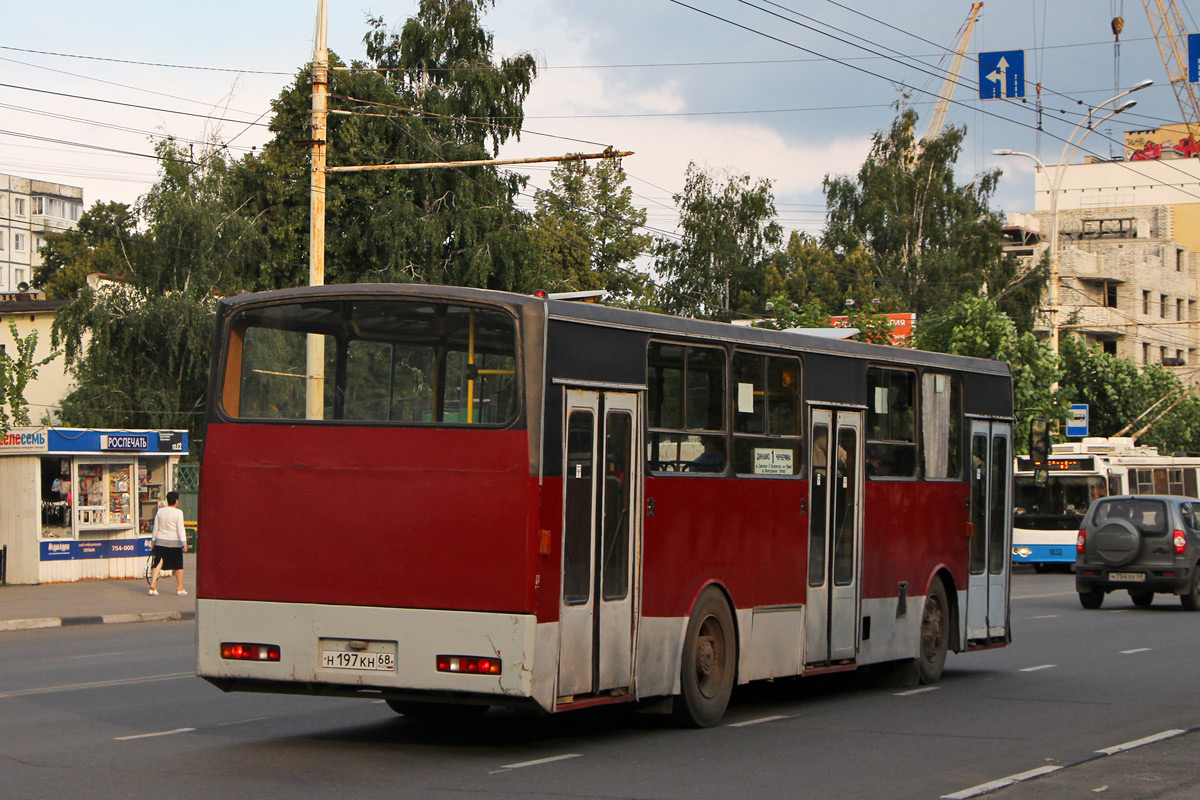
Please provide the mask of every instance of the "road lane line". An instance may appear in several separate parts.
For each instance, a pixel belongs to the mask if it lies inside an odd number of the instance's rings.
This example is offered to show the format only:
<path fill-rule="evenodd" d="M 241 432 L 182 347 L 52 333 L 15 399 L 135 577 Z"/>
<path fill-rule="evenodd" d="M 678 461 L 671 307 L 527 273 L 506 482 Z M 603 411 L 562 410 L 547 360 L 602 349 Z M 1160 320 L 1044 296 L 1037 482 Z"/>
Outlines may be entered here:
<path fill-rule="evenodd" d="M 1178 729 L 1172 729 L 1147 737 L 1104 749 L 1095 751 L 1096 753 L 1106 755 L 1111 755 L 1129 750 L 1184 734 L 1186 731 Z"/>
<path fill-rule="evenodd" d="M 571 753 L 529 761 L 516 763 L 502 766 L 501 770 L 511 770 L 540 765 L 579 757 L 583 754 Z"/>
<path fill-rule="evenodd" d="M 1044 766 L 1038 768 L 966 789 L 956 793 L 942 796 L 942 800 L 965 800 L 990 793 L 1002 788 L 1061 770 L 1062 766 Z"/>
<path fill-rule="evenodd" d="M 1121 654 L 1135 654 L 1145 652 L 1150 652 L 1152 648 L 1137 648 L 1132 650 L 1120 651 Z"/>
<path fill-rule="evenodd" d="M 910 696 L 914 695 L 938 690 L 943 687 L 937 686 L 929 686 L 910 690 L 897 693 L 894 693 L 894 696 Z"/>
<path fill-rule="evenodd" d="M 1076 592 L 1072 591 L 1070 592 L 1064 592 L 1040 594 L 1017 595 L 1017 594 L 1012 595 L 1012 600 L 1037 599 L 1041 599 L 1059 597 L 1072 596 L 1076 595 Z"/>
<path fill-rule="evenodd" d="M 27 689 L 0 693 L 0 699 L 23 696 L 36 695 L 79 690 L 136 684 L 195 677 L 195 672 L 185 672 L 135 678 L 121 679 Z"/>
<path fill-rule="evenodd" d="M 246 724 L 267 719 L 267 717 L 257 717 L 248 719 L 219 723 L 217 727 Z"/>
<path fill-rule="evenodd" d="M 196 729 L 189 727 L 171 730 L 118 737 L 114 737 L 114 741 L 124 741 L 148 738 L 164 736 L 190 732 Z"/>
<path fill-rule="evenodd" d="M 116 651 L 112 652 L 100 653 L 95 654 L 68 656 L 67 659 L 70 660 L 93 658 L 106 656 L 123 655 L 127 654 L 128 651 Z"/>
<path fill-rule="evenodd" d="M 783 715 L 774 715 L 776 716 L 771 716 L 760 718 L 735 723 L 731 723 L 726 727 L 742 727 L 780 720 L 789 719 L 790 717 Z"/>
<path fill-rule="evenodd" d="M 1054 664 L 1047 664 L 1021 669 L 1020 672 L 1034 672 L 1049 669 L 1055 668 L 1058 666 Z"/>
<path fill-rule="evenodd" d="M 1049 615 L 1044 615 L 1032 617 L 1031 619 L 1050 619 L 1059 617 L 1061 615 L 1055 614 Z"/>

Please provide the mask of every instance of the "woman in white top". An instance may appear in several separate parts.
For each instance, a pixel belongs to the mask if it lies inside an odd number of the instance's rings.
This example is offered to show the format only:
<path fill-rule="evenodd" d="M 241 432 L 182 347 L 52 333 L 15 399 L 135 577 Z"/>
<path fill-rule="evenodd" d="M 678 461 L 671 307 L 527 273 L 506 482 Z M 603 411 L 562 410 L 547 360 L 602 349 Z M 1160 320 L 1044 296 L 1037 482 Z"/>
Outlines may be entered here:
<path fill-rule="evenodd" d="M 154 522 L 152 543 L 153 566 L 150 587 L 148 594 L 154 596 L 158 595 L 156 584 L 162 569 L 173 570 L 177 585 L 176 595 L 187 595 L 183 582 L 183 555 L 187 550 L 185 523 L 183 512 L 178 508 L 179 493 L 171 490 L 166 497 L 167 505 L 158 509 Z"/>

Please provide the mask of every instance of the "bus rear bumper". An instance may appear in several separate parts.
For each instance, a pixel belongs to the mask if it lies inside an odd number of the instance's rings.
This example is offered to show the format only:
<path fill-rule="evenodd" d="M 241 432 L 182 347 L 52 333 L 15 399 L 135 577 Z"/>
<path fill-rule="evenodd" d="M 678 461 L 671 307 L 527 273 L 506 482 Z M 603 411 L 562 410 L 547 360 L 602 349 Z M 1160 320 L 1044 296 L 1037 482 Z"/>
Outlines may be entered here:
<path fill-rule="evenodd" d="M 536 670 L 534 660 L 539 651 L 553 663 L 556 640 L 555 625 L 538 625 L 533 615 L 203 599 L 197 601 L 197 674 L 226 691 L 254 691 L 508 705 L 526 705 L 531 701 L 547 710 L 553 707 L 553 668 Z M 278 647 L 279 661 L 230 659 L 221 656 L 223 643 Z M 472 658 L 500 662 L 500 674 L 471 672 Z M 549 682 L 538 680 L 534 676 L 549 674 Z M 446 669 L 452 658 L 454 671 Z"/>

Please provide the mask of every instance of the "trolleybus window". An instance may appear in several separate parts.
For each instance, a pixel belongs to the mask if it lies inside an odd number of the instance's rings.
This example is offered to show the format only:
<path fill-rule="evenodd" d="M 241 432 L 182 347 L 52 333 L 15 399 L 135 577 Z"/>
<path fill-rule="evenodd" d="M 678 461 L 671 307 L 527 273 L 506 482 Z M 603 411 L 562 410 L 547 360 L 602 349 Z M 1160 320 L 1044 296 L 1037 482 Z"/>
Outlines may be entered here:
<path fill-rule="evenodd" d="M 921 423 L 925 478 L 958 478 L 961 474 L 962 410 L 961 380 L 958 376 L 935 372 L 927 372 L 922 375 L 921 410 Z"/>
<path fill-rule="evenodd" d="M 867 445 L 868 474 L 874 476 L 913 477 L 916 469 L 916 443 L 914 409 L 915 405 L 915 374 L 906 371 L 870 368 L 867 373 L 868 384 Z"/>
<path fill-rule="evenodd" d="M 247 419 L 312 419 L 406 423 L 505 424 L 516 415 L 515 322 L 501 311 L 446 304 L 367 300 L 330 300 L 318 302 L 298 302 L 248 310 L 234 320 L 222 399 L 226 414 Z M 308 395 L 316 386 L 321 402 L 309 402 Z M 309 371 L 310 352 L 316 353 L 316 367 Z"/>
<path fill-rule="evenodd" d="M 721 349 L 652 341 L 648 349 L 648 433 L 646 445 L 650 470 L 661 472 L 693 472 L 724 473 L 726 464 L 725 385 L 725 352 Z"/>
<path fill-rule="evenodd" d="M 799 388 L 800 364 L 798 359 L 737 352 L 733 360 L 733 467 L 737 474 L 786 476 L 799 475 L 803 463 Z"/>

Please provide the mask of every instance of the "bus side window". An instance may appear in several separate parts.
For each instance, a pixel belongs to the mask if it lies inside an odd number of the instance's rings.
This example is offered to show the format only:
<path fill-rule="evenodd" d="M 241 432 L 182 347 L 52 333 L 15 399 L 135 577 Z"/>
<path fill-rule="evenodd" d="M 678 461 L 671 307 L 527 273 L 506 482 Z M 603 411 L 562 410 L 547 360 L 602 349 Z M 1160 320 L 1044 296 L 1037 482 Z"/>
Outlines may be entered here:
<path fill-rule="evenodd" d="M 726 355 L 723 349 L 664 342 L 650 342 L 647 354 L 647 419 L 646 456 L 649 470 L 660 473 L 725 473 L 728 461 L 726 410 Z"/>
<path fill-rule="evenodd" d="M 915 399 L 916 377 L 911 371 L 876 368 L 869 368 L 867 373 L 868 383 L 868 402 L 867 425 L 868 436 L 867 459 L 868 475 L 875 477 L 913 477 L 916 473 Z"/>

